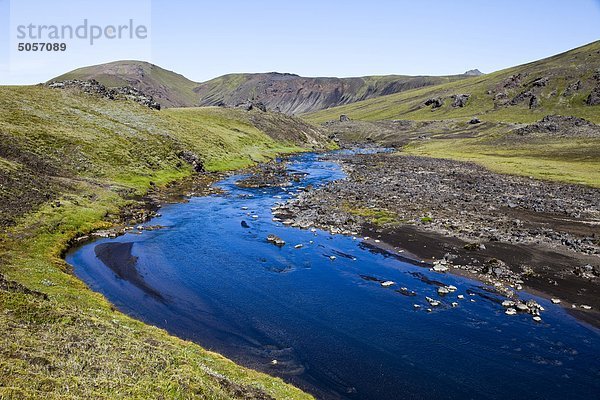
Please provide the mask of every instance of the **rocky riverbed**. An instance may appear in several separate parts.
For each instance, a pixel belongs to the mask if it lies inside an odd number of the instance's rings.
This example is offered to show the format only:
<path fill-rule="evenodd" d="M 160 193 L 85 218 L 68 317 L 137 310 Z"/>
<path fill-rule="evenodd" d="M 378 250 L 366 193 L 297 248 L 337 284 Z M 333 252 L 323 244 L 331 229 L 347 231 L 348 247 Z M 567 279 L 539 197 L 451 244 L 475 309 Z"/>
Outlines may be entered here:
<path fill-rule="evenodd" d="M 464 274 L 481 279 L 509 297 L 518 297 L 518 290 L 526 288 L 561 303 L 580 318 L 600 327 L 600 190 L 588 187 L 540 181 L 528 178 L 496 174 L 474 164 L 445 160 L 398 155 L 392 154 L 336 155 L 331 157 L 342 164 L 348 175 L 347 179 L 331 183 L 322 189 L 300 192 L 296 199 L 278 207 L 273 212 L 275 217 L 301 228 L 319 227 L 337 233 L 368 237 L 367 243 L 420 261 L 437 270 Z"/>

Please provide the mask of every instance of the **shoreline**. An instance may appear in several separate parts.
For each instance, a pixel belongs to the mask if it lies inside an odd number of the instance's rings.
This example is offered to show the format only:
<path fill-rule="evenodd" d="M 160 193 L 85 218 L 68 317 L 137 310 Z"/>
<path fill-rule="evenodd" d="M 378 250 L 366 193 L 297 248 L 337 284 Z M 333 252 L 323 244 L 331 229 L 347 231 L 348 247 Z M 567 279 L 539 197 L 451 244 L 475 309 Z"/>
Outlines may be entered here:
<path fill-rule="evenodd" d="M 369 243 L 398 255 L 420 262 L 439 263 L 448 267 L 448 272 L 466 276 L 496 287 L 503 294 L 511 298 L 524 289 L 548 299 L 557 299 L 565 310 L 579 320 L 600 329 L 600 287 L 598 274 L 599 254 L 584 254 L 594 249 L 595 226 L 582 219 L 554 212 L 543 212 L 533 195 L 531 201 L 538 209 L 528 209 L 529 203 L 500 209 L 494 202 L 497 193 L 486 194 L 487 187 L 505 186 L 511 190 L 506 196 L 519 196 L 519 190 L 527 193 L 529 184 L 542 194 L 547 189 L 562 202 L 566 194 L 580 190 L 585 194 L 565 205 L 573 215 L 583 213 L 586 207 L 584 199 L 594 199 L 600 190 L 586 187 L 577 187 L 496 174 L 469 163 L 393 155 L 366 155 L 335 158 L 344 168 L 349 177 L 322 188 L 304 193 L 278 210 L 282 217 L 292 220 L 296 227 L 314 226 L 327 231 L 371 238 Z M 460 181 L 454 192 L 446 187 L 448 180 L 452 185 L 455 180 Z M 468 213 L 465 217 L 465 209 L 481 210 L 480 215 Z M 534 241 L 530 232 L 543 232 Z M 508 215 L 521 217 L 513 220 Z M 446 227 L 452 226 L 452 234 Z M 399 222 L 400 213 L 405 213 Z M 420 192 L 425 199 L 421 201 Z"/>
<path fill-rule="evenodd" d="M 428 237 L 422 242 L 425 243 L 422 251 L 417 250 L 409 251 L 405 248 L 398 245 L 396 238 L 404 234 L 414 234 L 415 229 L 411 226 L 405 226 L 394 232 L 388 232 L 376 233 L 371 229 L 367 227 L 360 233 L 370 238 L 364 241 L 367 245 L 389 254 L 402 260 L 424 268 L 432 268 L 434 262 L 438 259 L 424 248 L 434 248 L 438 244 L 448 244 L 449 239 L 459 239 L 446 236 L 423 230 L 419 232 L 423 238 Z M 530 294 L 550 300 L 551 298 L 560 297 L 561 301 L 560 306 L 569 314 L 579 321 L 588 325 L 594 329 L 600 330 L 600 313 L 597 309 L 587 310 L 572 307 L 575 303 L 568 301 L 569 295 L 561 296 L 557 296 L 557 292 L 548 289 L 553 287 L 549 285 L 544 285 L 538 286 L 531 284 L 524 283 L 523 288 L 519 291 L 524 291 Z M 494 280 L 490 281 L 488 277 L 482 275 L 471 271 L 458 268 L 451 268 L 446 272 L 449 274 L 464 277 L 492 286 L 495 284 Z"/>

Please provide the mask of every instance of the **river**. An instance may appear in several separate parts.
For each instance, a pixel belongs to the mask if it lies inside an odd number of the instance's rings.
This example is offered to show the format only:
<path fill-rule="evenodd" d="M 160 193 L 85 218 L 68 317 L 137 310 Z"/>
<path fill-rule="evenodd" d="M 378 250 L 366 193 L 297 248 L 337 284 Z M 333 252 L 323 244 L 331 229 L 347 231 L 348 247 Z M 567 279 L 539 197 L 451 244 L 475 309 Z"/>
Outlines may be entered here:
<path fill-rule="evenodd" d="M 235 183 L 245 175 L 233 175 L 218 183 L 224 194 L 190 198 L 188 202 L 164 205 L 159 216 L 146 224 L 165 227 L 140 234 L 129 233 L 114 239 L 101 239 L 72 250 L 66 258 L 77 274 L 88 286 L 106 296 L 119 310 L 224 355 L 246 366 L 276 375 L 324 399 L 593 399 L 600 394 L 600 331 L 577 321 L 558 305 L 521 291 L 522 299 L 534 299 L 545 308 L 541 322 L 534 322 L 529 314 L 505 315 L 501 296 L 479 282 L 448 274 L 437 273 L 424 266 L 372 247 L 362 239 L 290 227 L 272 220 L 271 208 L 309 185 L 318 187 L 345 176 L 339 165 L 310 153 L 292 157 L 288 169 L 307 175 L 287 188 L 240 188 Z M 457 290 L 443 296 L 437 294 L 439 284 L 456 286 Z M 280 248 L 265 239 L 271 233 L 287 242 Z M 432 308 L 426 296 L 441 302 Z M 380 284 L 385 281 L 394 282 L 388 286 Z"/>

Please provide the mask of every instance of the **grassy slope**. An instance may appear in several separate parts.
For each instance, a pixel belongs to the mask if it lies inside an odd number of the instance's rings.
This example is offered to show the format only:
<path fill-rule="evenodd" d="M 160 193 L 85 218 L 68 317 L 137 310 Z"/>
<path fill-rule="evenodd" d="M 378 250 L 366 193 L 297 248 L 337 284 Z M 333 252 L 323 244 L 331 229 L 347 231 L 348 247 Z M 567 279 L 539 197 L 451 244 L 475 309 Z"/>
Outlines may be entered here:
<path fill-rule="evenodd" d="M 404 148 L 404 153 L 416 155 L 476 162 L 496 172 L 534 177 L 534 178 L 600 187 L 600 138 L 577 137 L 573 138 L 543 138 L 537 137 L 524 139 L 515 137 L 510 133 L 505 131 L 506 127 L 493 127 L 489 133 L 482 132 L 478 137 L 456 139 L 450 138 L 436 139 L 436 135 L 431 136 L 433 140 L 412 142 Z"/>
<path fill-rule="evenodd" d="M 313 122 L 323 122 L 337 119 L 340 114 L 345 114 L 354 119 L 363 120 L 407 119 L 412 120 L 469 119 L 475 115 L 486 121 L 533 122 L 549 114 L 576 115 L 600 123 L 600 114 L 597 108 L 583 105 L 593 85 L 593 77 L 600 64 L 600 41 L 587 45 L 546 59 L 485 75 L 390 95 L 329 109 L 306 115 L 305 118 Z M 501 82 L 510 76 L 519 73 L 527 73 L 524 83 L 546 76 L 550 76 L 550 81 L 542 91 L 539 108 L 530 110 L 525 102 L 515 106 L 494 107 L 493 94 L 488 94 L 487 90 L 496 90 Z M 451 106 L 451 101 L 446 98 L 444 106 L 435 110 L 423 104 L 427 99 L 437 97 L 446 97 L 466 92 L 472 96 L 465 107 L 455 108 Z M 565 97 L 561 95 L 569 83 L 579 80 L 583 82 L 584 88 L 572 96 Z M 522 91 L 522 87 L 506 91 L 510 98 Z M 556 89 L 556 95 L 551 94 Z"/>
<path fill-rule="evenodd" d="M 277 398 L 308 398 L 305 394 L 279 380 L 241 367 L 196 345 L 170 336 L 162 330 L 147 326 L 118 312 L 100 295 L 91 291 L 71 273 L 61 256 L 72 237 L 109 225 L 107 219 L 118 214 L 119 208 L 129 204 L 129 195 L 144 193 L 153 183 L 160 185 L 191 174 L 191 168 L 175 155 L 179 150 L 186 149 L 202 155 L 208 168 L 215 170 L 242 166 L 282 151 L 298 150 L 305 143 L 276 141 L 252 125 L 251 118 L 272 118 L 233 110 L 211 109 L 172 110 L 156 112 L 130 102 L 113 102 L 85 95 L 35 87 L 0 87 L 0 133 L 3 137 L 0 161 L 0 175 L 19 176 L 17 186 L 1 187 L 4 204 L 20 202 L 9 189 L 20 186 L 23 193 L 46 189 L 51 201 L 31 202 L 32 211 L 24 214 L 0 235 L 0 272 L 8 279 L 49 296 L 47 300 L 0 281 L 0 398 L 216 398 L 251 398 L 255 387 Z M 40 189 L 30 175 L 41 174 L 49 186 Z M 292 120 L 287 120 L 287 130 L 296 123 Z M 319 136 L 313 136 L 314 141 L 324 142 Z"/>
<path fill-rule="evenodd" d="M 340 114 L 346 114 L 355 120 L 368 121 L 385 120 L 442 121 L 428 131 L 426 125 L 420 133 L 429 135 L 432 140 L 413 141 L 404 149 L 405 153 L 477 162 L 497 172 L 518 174 L 545 179 L 600 186 L 600 138 L 551 137 L 514 140 L 508 133 L 519 123 L 531 123 L 551 114 L 578 116 L 600 124 L 600 106 L 589 106 L 584 104 L 586 97 L 596 83 L 593 77 L 600 65 L 600 45 L 599 41 L 550 58 L 486 75 L 437 86 L 424 88 L 364 101 L 311 114 L 304 116 L 308 120 L 315 123 L 338 119 Z M 526 101 L 517 105 L 496 106 L 493 97 L 488 91 L 506 90 L 509 99 L 528 88 L 527 83 L 542 77 L 550 77 L 548 84 L 539 90 L 540 108 L 529 109 Z M 528 75 L 523 79 L 524 86 L 511 89 L 501 89 L 501 83 L 511 76 L 519 73 Z M 464 108 L 451 107 L 452 100 L 447 97 L 460 93 L 467 93 L 472 95 Z M 443 97 L 445 105 L 435 111 L 423 104 L 428 98 Z M 568 96 L 562 95 L 568 85 L 581 79 L 583 89 Z M 466 122 L 475 115 L 487 123 L 481 126 L 466 127 Z M 402 140 L 387 137 L 387 142 L 398 142 Z M 455 137 L 450 136 L 447 131 L 454 131 Z M 353 139 L 359 139 L 360 134 L 355 134 Z"/>

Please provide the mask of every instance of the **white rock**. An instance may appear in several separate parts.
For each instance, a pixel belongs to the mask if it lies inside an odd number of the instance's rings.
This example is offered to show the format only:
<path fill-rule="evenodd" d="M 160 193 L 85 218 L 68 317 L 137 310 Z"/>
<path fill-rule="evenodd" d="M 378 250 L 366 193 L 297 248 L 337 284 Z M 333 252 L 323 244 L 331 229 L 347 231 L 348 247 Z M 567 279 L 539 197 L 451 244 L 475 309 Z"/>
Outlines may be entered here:
<path fill-rule="evenodd" d="M 510 315 L 516 315 L 517 313 L 517 311 L 513 308 L 508 308 L 505 312 L 505 314 Z"/>
<path fill-rule="evenodd" d="M 525 312 L 529 311 L 529 307 L 526 304 L 522 303 L 518 303 L 516 306 L 517 310 Z"/>
<path fill-rule="evenodd" d="M 580 307 L 587 310 L 591 310 L 592 308 L 591 306 L 587 305 L 580 305 Z"/>
<path fill-rule="evenodd" d="M 453 292 L 457 291 L 457 287 L 453 285 L 449 285 L 446 287 L 448 291 Z"/>
<path fill-rule="evenodd" d="M 459 304 L 460 303 L 454 302 L 451 303 L 452 307 L 456 308 L 454 307 L 458 307 Z"/>
<path fill-rule="evenodd" d="M 435 265 L 434 265 L 432 269 L 436 272 L 444 272 L 448 271 L 448 267 L 444 266 L 446 265 L 437 264 Z"/>
<path fill-rule="evenodd" d="M 507 308 L 509 307 L 513 307 L 515 306 L 515 302 L 510 300 L 505 300 L 502 302 L 502 306 Z"/>
<path fill-rule="evenodd" d="M 417 309 L 421 308 L 421 305 L 417 304 L 415 304 L 412 306 L 416 309 Z"/>
<path fill-rule="evenodd" d="M 302 244 L 298 244 L 294 246 L 295 249 L 299 249 L 303 247 L 303 245 Z"/>
<path fill-rule="evenodd" d="M 465 298 L 464 295 L 458 295 L 457 298 L 460 299 L 464 299 Z"/>
<path fill-rule="evenodd" d="M 541 322 L 542 321 L 541 317 L 537 316 L 535 316 L 534 315 L 533 320 L 537 322 Z"/>
<path fill-rule="evenodd" d="M 437 291 L 439 295 L 444 295 L 449 293 L 449 290 L 447 288 L 443 287 L 439 287 Z"/>
<path fill-rule="evenodd" d="M 440 305 L 441 303 L 438 301 L 432 298 L 428 297 L 426 297 L 426 299 L 429 303 L 431 306 L 435 307 Z"/>
<path fill-rule="evenodd" d="M 336 256 L 333 256 L 333 255 L 328 258 L 333 261 L 334 260 L 336 259 Z"/>
<path fill-rule="evenodd" d="M 381 283 L 381 286 L 385 287 L 389 287 L 395 284 L 395 282 L 391 281 L 385 281 Z"/>

